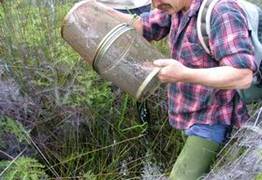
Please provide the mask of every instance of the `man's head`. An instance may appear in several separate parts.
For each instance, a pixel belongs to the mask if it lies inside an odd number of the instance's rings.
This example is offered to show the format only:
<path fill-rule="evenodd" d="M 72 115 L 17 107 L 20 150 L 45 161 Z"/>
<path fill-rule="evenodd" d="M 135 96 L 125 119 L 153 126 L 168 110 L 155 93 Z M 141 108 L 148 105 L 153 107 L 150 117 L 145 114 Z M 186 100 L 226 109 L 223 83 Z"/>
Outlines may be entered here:
<path fill-rule="evenodd" d="M 180 11 L 185 11 L 189 9 L 190 5 L 192 0 L 152 0 L 153 6 L 158 9 L 162 10 L 171 15 L 176 13 Z"/>

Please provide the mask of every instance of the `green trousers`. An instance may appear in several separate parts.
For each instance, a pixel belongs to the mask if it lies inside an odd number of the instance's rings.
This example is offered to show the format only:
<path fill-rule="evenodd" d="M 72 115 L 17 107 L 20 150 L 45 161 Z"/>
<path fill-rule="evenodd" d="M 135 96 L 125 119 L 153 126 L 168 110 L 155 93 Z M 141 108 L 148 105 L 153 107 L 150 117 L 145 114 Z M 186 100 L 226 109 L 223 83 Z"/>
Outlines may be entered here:
<path fill-rule="evenodd" d="M 219 144 L 216 143 L 196 136 L 189 136 L 187 139 L 185 144 L 174 165 L 171 173 L 169 179 L 172 180 L 196 180 L 200 178 L 202 176 L 209 171 L 210 166 L 215 159 L 218 151 L 219 149 Z"/>

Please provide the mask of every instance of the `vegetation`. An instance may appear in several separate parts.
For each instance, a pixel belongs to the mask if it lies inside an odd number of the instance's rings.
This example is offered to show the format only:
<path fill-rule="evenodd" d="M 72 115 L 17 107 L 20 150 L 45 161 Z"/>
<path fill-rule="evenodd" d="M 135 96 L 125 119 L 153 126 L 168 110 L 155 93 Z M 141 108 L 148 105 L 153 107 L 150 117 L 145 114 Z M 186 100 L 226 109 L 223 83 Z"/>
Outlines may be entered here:
<path fill-rule="evenodd" d="M 145 123 L 138 120 L 134 99 L 120 91 L 113 91 L 110 83 L 103 80 L 65 43 L 60 34 L 60 29 L 64 16 L 72 6 L 74 1 L 66 0 L 55 1 L 21 0 L 7 0 L 0 8 L 0 100 L 0 113 L 1 117 L 0 128 L 5 130 L 0 133 L 0 171 L 4 177 L 11 177 L 33 179 L 40 179 L 60 177 L 64 178 L 95 179 L 115 179 L 136 178 L 149 175 L 145 174 L 145 166 L 149 164 L 155 164 L 161 169 L 160 173 L 168 173 L 178 154 L 184 142 L 180 132 L 174 130 L 169 127 L 167 120 L 164 88 L 160 89 L 155 96 L 150 97 L 149 104 L 151 112 L 151 118 L 149 123 Z M 155 43 L 163 53 L 167 53 L 166 42 Z"/>
<path fill-rule="evenodd" d="M 47 179 L 48 177 L 44 171 L 44 166 L 38 162 L 37 161 L 37 160 L 26 157 L 21 157 L 14 161 L 14 165 L 13 166 L 12 161 L 0 161 L 0 167 L 8 167 L 1 177 L 4 179 L 13 180 L 19 179 L 34 180 L 43 179 Z"/>

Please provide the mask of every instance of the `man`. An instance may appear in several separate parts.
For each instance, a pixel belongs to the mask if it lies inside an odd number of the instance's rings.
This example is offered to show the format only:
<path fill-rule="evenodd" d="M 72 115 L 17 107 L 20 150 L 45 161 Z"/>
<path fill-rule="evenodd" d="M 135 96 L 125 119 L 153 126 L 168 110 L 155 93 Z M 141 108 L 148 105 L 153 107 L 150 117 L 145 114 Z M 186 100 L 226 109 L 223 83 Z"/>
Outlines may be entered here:
<path fill-rule="evenodd" d="M 220 145 L 225 141 L 228 132 L 232 125 L 239 127 L 249 118 L 246 107 L 239 97 L 235 89 L 243 89 L 249 87 L 251 83 L 253 73 L 257 68 L 254 62 L 254 49 L 249 36 L 246 19 L 244 13 L 234 0 L 222 0 L 217 3 L 212 11 L 211 22 L 211 34 L 209 42 L 212 55 L 208 55 L 202 47 L 198 39 L 196 28 L 196 22 L 199 8 L 203 0 L 152 0 L 155 9 L 148 13 L 142 14 L 140 18 L 133 20 L 129 17 L 126 17 L 147 40 L 159 40 L 169 35 L 169 43 L 171 51 L 171 59 L 159 59 L 153 62 L 157 66 L 162 67 L 158 76 L 161 81 L 168 84 L 169 121 L 172 127 L 179 129 L 183 129 L 188 136 L 186 143 L 176 162 L 170 175 L 170 179 L 185 180 L 195 180 L 208 171 L 210 164 L 215 157 Z"/>

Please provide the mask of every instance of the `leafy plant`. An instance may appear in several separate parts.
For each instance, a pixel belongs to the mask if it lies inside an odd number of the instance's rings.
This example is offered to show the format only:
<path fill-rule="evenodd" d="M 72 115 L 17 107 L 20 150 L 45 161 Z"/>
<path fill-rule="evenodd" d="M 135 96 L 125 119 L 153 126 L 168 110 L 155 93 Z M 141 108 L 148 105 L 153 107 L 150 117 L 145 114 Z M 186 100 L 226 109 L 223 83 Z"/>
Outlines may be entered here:
<path fill-rule="evenodd" d="M 0 169 L 4 170 L 3 169 L 9 166 L 9 168 L 5 171 L 1 177 L 3 179 L 14 180 L 21 179 L 32 180 L 47 179 L 48 177 L 46 173 L 45 172 L 45 167 L 36 160 L 28 157 L 20 157 L 11 165 L 10 166 L 11 161 L 0 161 Z"/>
<path fill-rule="evenodd" d="M 2 129 L 1 133 L 0 131 L 0 136 L 5 133 L 9 133 L 14 134 L 19 141 L 20 142 L 24 142 L 26 140 L 25 136 L 24 132 L 25 134 L 25 130 L 22 125 L 22 124 L 8 117 L 0 117 L 0 129 Z"/>
<path fill-rule="evenodd" d="M 256 180 L 262 180 L 262 174 L 258 175 L 255 179 Z"/>
<path fill-rule="evenodd" d="M 96 176 L 90 171 L 88 171 L 88 172 L 84 174 L 83 178 L 85 179 L 92 180 L 96 180 Z"/>

